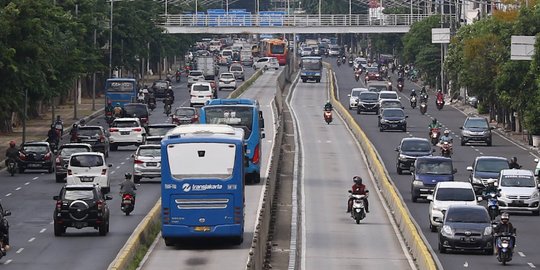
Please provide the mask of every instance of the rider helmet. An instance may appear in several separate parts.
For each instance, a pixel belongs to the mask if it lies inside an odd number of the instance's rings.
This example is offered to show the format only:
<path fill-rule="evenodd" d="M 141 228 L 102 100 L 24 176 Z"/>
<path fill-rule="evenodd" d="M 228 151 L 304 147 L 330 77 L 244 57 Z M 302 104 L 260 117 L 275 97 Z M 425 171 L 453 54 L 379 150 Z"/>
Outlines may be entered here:
<path fill-rule="evenodd" d="M 12 139 L 9 143 L 10 147 L 15 147 L 16 146 L 16 142 L 13 140 Z"/>
<path fill-rule="evenodd" d="M 413 89 L 412 88 L 411 93 L 415 93 L 415 89 Z"/>
<path fill-rule="evenodd" d="M 80 121 L 80 125 L 83 126 L 85 125 L 86 121 L 85 119 L 81 119 Z"/>
<path fill-rule="evenodd" d="M 444 135 L 447 136 L 448 136 L 450 132 L 451 131 L 447 129 L 444 131 Z"/>
<path fill-rule="evenodd" d="M 129 173 L 125 173 L 124 177 L 125 175 L 125 179 L 131 179 L 132 178 L 132 174 L 128 172 Z"/>
<path fill-rule="evenodd" d="M 489 179 L 485 182 L 487 182 L 488 186 L 494 186 L 496 181 L 496 179 Z"/>
<path fill-rule="evenodd" d="M 505 212 L 501 214 L 501 222 L 505 224 L 509 222 L 509 214 L 506 212 Z"/>
<path fill-rule="evenodd" d="M 120 103 L 118 102 L 117 101 L 116 106 L 120 106 Z"/>
<path fill-rule="evenodd" d="M 353 178 L 353 182 L 356 184 L 362 184 L 362 178 L 359 176 L 354 176 Z"/>
<path fill-rule="evenodd" d="M 512 157 L 510 161 L 512 163 L 517 163 L 517 157 Z"/>
<path fill-rule="evenodd" d="M 110 101 L 109 99 L 107 102 L 108 105 L 111 105 L 112 103 L 111 99 Z"/>

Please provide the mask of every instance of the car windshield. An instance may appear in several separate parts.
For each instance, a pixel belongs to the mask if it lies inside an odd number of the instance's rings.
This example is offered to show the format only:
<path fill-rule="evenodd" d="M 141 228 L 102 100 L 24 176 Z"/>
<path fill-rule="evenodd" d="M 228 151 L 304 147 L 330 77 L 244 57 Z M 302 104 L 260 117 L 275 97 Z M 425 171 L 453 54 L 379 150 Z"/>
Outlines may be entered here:
<path fill-rule="evenodd" d="M 148 129 L 148 136 L 164 136 L 170 129 L 174 128 L 174 126 L 149 126 Z"/>
<path fill-rule="evenodd" d="M 175 115 L 180 116 L 191 116 L 195 115 L 195 110 L 187 108 L 180 108 L 175 111 Z"/>
<path fill-rule="evenodd" d="M 192 87 L 192 91 L 210 91 L 210 89 L 209 85 L 205 84 L 204 85 L 202 84 L 194 84 Z"/>
<path fill-rule="evenodd" d="M 508 187 L 536 187 L 536 183 L 534 178 L 532 177 L 534 176 L 524 175 L 506 175 L 502 177 L 501 182 L 501 186 Z"/>
<path fill-rule="evenodd" d="M 453 170 L 452 161 L 448 160 L 417 160 L 416 165 L 416 174 L 420 174 L 441 175 L 448 175 L 453 173 Z"/>
<path fill-rule="evenodd" d="M 381 107 L 388 108 L 401 108 L 402 106 L 400 102 L 398 101 L 386 101 L 381 103 Z"/>
<path fill-rule="evenodd" d="M 64 197 L 65 200 L 90 200 L 94 198 L 94 195 L 93 190 L 87 189 L 89 190 L 71 190 L 67 189 L 69 190 L 65 190 Z"/>
<path fill-rule="evenodd" d="M 352 97 L 358 97 L 361 95 L 359 94 L 363 92 L 362 91 L 356 90 L 354 91 L 352 91 L 351 94 Z"/>
<path fill-rule="evenodd" d="M 263 62 L 267 62 L 270 60 L 266 58 L 261 58 L 263 59 L 259 59 L 257 62 L 261 63 Z"/>
<path fill-rule="evenodd" d="M 469 209 L 463 208 L 465 209 L 452 209 L 449 211 L 447 211 L 445 222 L 471 223 L 490 223 L 489 216 L 485 210 L 481 209 Z"/>
<path fill-rule="evenodd" d="M 99 138 L 101 135 L 101 129 L 97 128 L 92 129 L 88 128 L 80 128 L 77 135 L 80 136 L 86 136 L 90 137 Z"/>
<path fill-rule="evenodd" d="M 401 150 L 407 152 L 427 152 L 431 151 L 431 144 L 427 141 L 404 141 L 401 146 Z"/>
<path fill-rule="evenodd" d="M 148 111 L 146 105 L 140 104 L 134 104 L 132 105 L 125 105 L 124 108 L 126 115 L 137 117 L 148 117 Z"/>
<path fill-rule="evenodd" d="M 189 74 L 189 76 L 201 76 L 203 75 L 201 71 L 191 71 Z"/>
<path fill-rule="evenodd" d="M 505 160 L 501 160 L 487 159 L 485 160 L 478 160 L 475 171 L 479 172 L 498 173 L 503 169 L 508 169 L 509 167 L 509 163 Z"/>
<path fill-rule="evenodd" d="M 302 69 L 307 70 L 315 70 L 317 71 L 322 69 L 322 61 L 318 59 L 302 59 Z"/>
<path fill-rule="evenodd" d="M 360 99 L 363 100 L 378 100 L 378 93 L 374 92 L 362 92 L 359 96 Z"/>
<path fill-rule="evenodd" d="M 86 152 L 90 152 L 88 148 L 86 147 L 69 147 L 65 148 L 62 148 L 59 154 L 61 156 L 70 156 L 75 153 Z"/>
<path fill-rule="evenodd" d="M 232 50 L 226 50 L 222 51 L 222 56 L 231 56 L 232 54 Z"/>
<path fill-rule="evenodd" d="M 103 166 L 104 162 L 102 157 L 98 155 L 79 155 L 75 156 L 72 156 L 70 162 L 70 166 L 77 167 L 94 167 Z"/>
<path fill-rule="evenodd" d="M 312 51 L 312 48 L 310 47 L 304 47 L 303 50 L 304 51 L 308 52 L 306 51 Z"/>
<path fill-rule="evenodd" d="M 384 110 L 383 111 L 383 116 L 386 117 L 404 117 L 404 112 L 402 110 L 386 109 Z"/>
<path fill-rule="evenodd" d="M 378 73 L 379 71 L 377 67 L 368 67 L 367 70 L 367 72 L 372 73 Z"/>
<path fill-rule="evenodd" d="M 123 128 L 132 127 L 139 127 L 138 123 L 135 121 L 114 121 L 113 123 L 113 127 Z"/>
<path fill-rule="evenodd" d="M 43 153 L 47 153 L 48 151 L 48 147 L 43 145 L 25 145 L 24 147 L 23 145 L 23 150 L 26 152 Z"/>
<path fill-rule="evenodd" d="M 397 94 L 393 93 L 380 93 L 380 97 L 378 98 L 383 99 L 397 99 Z"/>
<path fill-rule="evenodd" d="M 458 188 L 438 188 L 437 191 L 435 199 L 439 201 L 474 201 L 476 200 L 474 192 L 472 189 Z"/>
<path fill-rule="evenodd" d="M 243 71 L 242 67 L 237 65 L 233 65 L 230 67 L 230 71 Z"/>
<path fill-rule="evenodd" d="M 229 73 L 224 73 L 226 74 L 221 74 L 220 77 L 224 79 L 234 79 L 234 75 Z"/>
<path fill-rule="evenodd" d="M 369 86 L 369 91 L 374 92 L 378 92 L 386 90 L 387 87 L 384 85 L 371 85 L 373 86 Z"/>
<path fill-rule="evenodd" d="M 488 128 L 488 124 L 486 120 L 484 119 L 468 119 L 465 124 L 464 126 L 468 128 L 479 128 L 486 129 Z"/>
<path fill-rule="evenodd" d="M 155 87 L 158 88 L 167 88 L 168 86 L 169 85 L 165 82 L 155 82 Z"/>
<path fill-rule="evenodd" d="M 160 157 L 161 155 L 161 149 L 159 148 L 140 148 L 138 154 L 136 155 L 141 156 L 156 157 Z"/>

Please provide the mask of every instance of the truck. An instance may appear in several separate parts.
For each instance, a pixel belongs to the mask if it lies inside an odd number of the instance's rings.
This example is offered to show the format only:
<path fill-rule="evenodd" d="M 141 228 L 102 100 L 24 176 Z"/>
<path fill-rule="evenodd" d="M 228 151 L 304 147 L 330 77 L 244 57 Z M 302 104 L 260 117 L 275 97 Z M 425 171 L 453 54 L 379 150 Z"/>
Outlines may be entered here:
<path fill-rule="evenodd" d="M 241 63 L 245 66 L 252 66 L 253 64 L 254 63 L 251 49 L 249 47 L 245 49 L 242 49 L 240 52 L 240 59 Z"/>
<path fill-rule="evenodd" d="M 196 59 L 196 69 L 201 70 L 205 78 L 205 80 L 214 80 L 215 78 L 219 73 L 219 68 L 215 61 L 213 56 L 198 56 Z"/>
<path fill-rule="evenodd" d="M 302 57 L 301 60 L 300 66 L 301 68 L 300 75 L 302 82 L 306 82 L 309 80 L 315 80 L 318 84 L 321 80 L 322 68 L 322 58 L 320 57 L 310 56 L 308 57 Z"/>

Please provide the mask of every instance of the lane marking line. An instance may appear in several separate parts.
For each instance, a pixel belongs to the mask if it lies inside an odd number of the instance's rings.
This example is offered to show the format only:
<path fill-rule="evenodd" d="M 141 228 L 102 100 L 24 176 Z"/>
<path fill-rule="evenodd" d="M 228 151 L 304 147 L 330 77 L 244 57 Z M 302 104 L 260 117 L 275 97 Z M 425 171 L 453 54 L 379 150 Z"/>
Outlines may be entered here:
<path fill-rule="evenodd" d="M 50 225 L 54 224 L 54 221 L 52 221 L 49 223 Z"/>
<path fill-rule="evenodd" d="M 30 183 L 31 182 L 27 182 L 23 185 L 29 185 Z"/>
<path fill-rule="evenodd" d="M 8 260 L 3 264 L 6 265 L 12 262 L 14 260 L 10 259 Z"/>
<path fill-rule="evenodd" d="M 120 166 L 117 166 L 116 169 L 120 169 Z"/>
<path fill-rule="evenodd" d="M 124 162 L 119 163 L 122 165 L 123 165 L 126 163 Z"/>
<path fill-rule="evenodd" d="M 33 237 L 29 239 L 28 242 L 32 242 L 37 238 Z"/>
<path fill-rule="evenodd" d="M 15 190 L 17 191 L 21 189 L 21 187 L 17 187 Z"/>
<path fill-rule="evenodd" d="M 532 263 L 529 262 L 528 265 L 532 268 L 536 268 L 536 266 Z"/>
<path fill-rule="evenodd" d="M 113 174 L 117 171 L 112 171 L 111 174 Z"/>
<path fill-rule="evenodd" d="M 18 254 L 20 254 L 24 249 L 25 248 L 20 248 L 15 252 Z"/>
<path fill-rule="evenodd" d="M 46 231 L 46 228 L 42 228 L 44 229 L 41 229 L 39 233 L 41 234 L 42 233 Z"/>
<path fill-rule="evenodd" d="M 518 254 L 522 257 L 526 257 L 526 255 L 522 252 L 518 252 Z"/>
<path fill-rule="evenodd" d="M 8 197 L 12 195 L 12 194 L 13 193 L 9 193 L 4 196 Z"/>
<path fill-rule="evenodd" d="M 31 180 L 36 180 L 40 177 L 35 177 Z"/>

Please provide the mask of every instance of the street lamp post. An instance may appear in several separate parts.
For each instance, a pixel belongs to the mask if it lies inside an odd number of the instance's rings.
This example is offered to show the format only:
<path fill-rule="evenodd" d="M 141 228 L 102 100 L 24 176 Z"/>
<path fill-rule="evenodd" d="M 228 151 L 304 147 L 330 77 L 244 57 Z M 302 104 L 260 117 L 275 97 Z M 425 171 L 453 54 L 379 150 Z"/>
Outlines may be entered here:
<path fill-rule="evenodd" d="M 113 53 L 112 46 L 113 38 L 112 40 L 113 34 L 113 12 L 114 4 L 113 6 L 114 0 L 110 0 L 110 25 L 109 44 L 109 74 L 111 78 L 112 76 L 112 57 Z"/>
<path fill-rule="evenodd" d="M 321 25 L 321 12 L 322 4 L 322 0 L 319 0 L 318 5 L 318 9 L 319 21 L 319 25 Z"/>
<path fill-rule="evenodd" d="M 22 140 L 22 143 L 25 143 L 26 141 L 26 128 L 27 110 L 27 103 L 28 89 L 29 88 L 25 87 L 24 97 L 24 101 L 23 120 Z"/>

